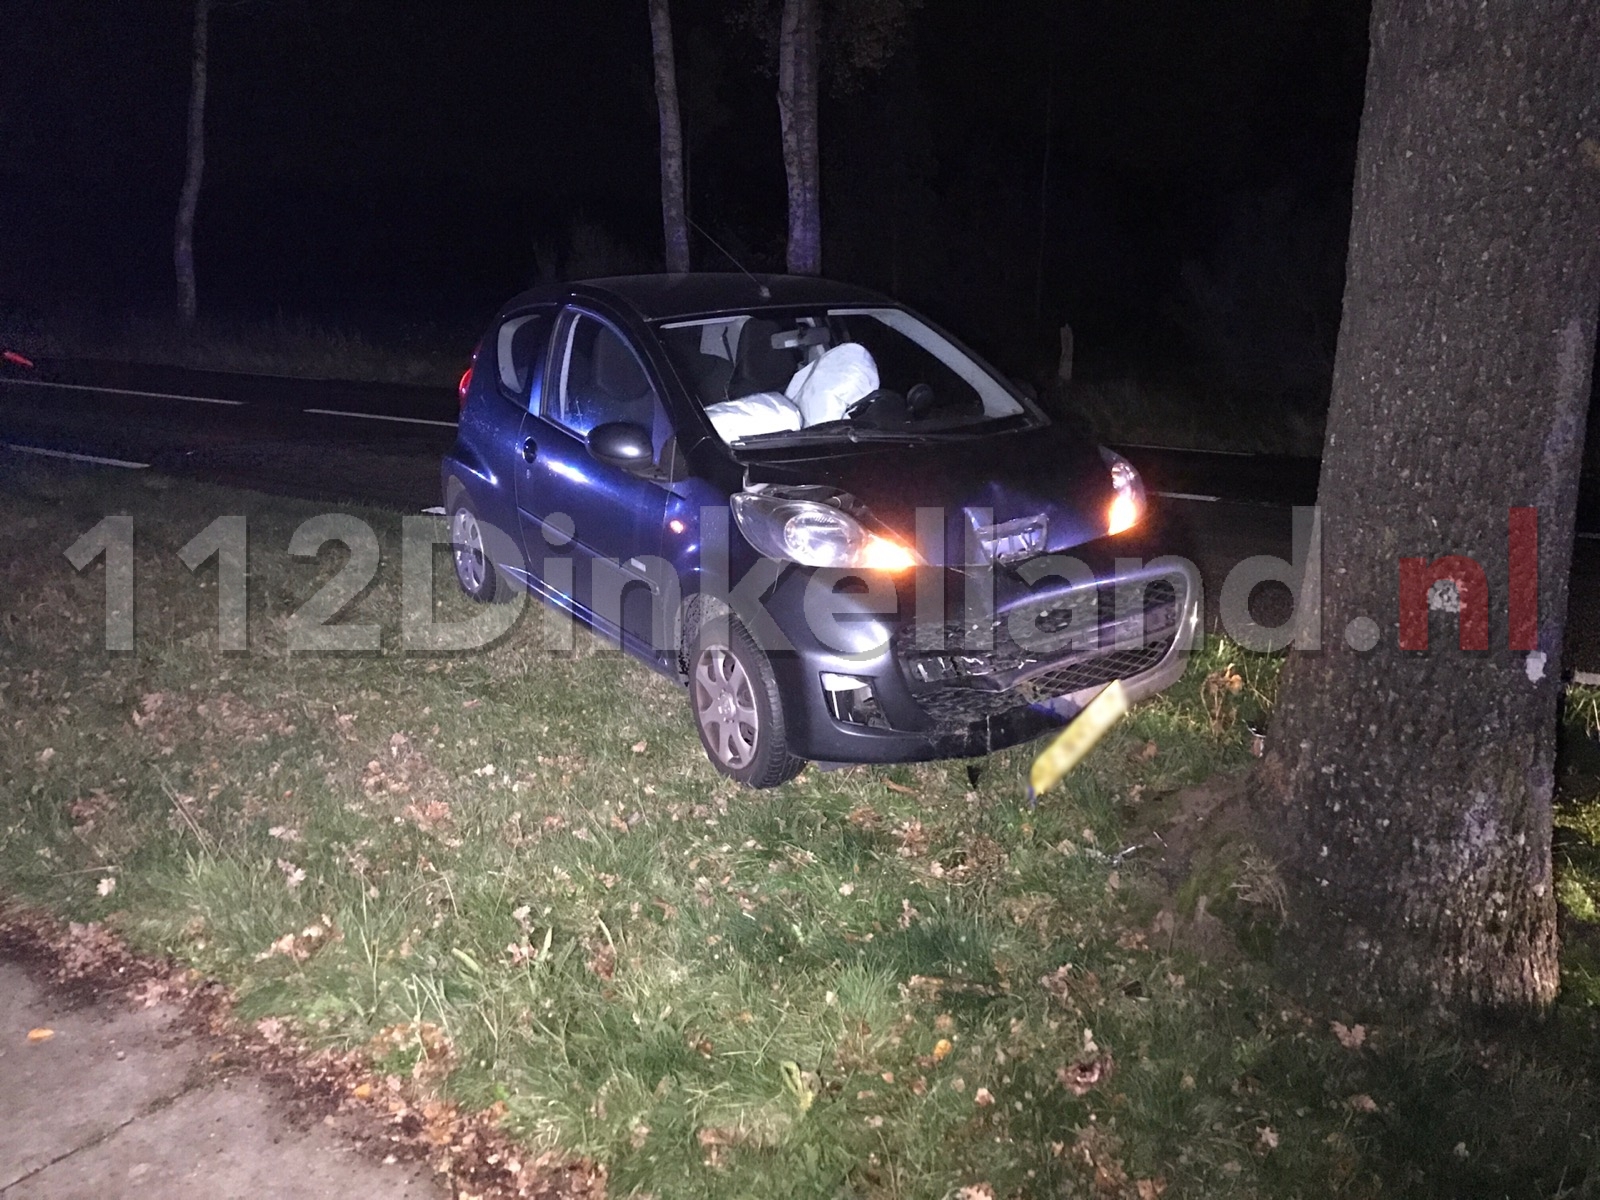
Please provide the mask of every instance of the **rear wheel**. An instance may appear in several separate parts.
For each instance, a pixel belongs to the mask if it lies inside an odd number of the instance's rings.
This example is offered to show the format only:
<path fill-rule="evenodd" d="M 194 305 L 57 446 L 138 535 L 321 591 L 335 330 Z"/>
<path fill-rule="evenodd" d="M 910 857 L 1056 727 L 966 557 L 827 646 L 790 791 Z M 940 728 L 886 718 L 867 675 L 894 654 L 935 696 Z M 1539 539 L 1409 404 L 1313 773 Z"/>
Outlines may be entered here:
<path fill-rule="evenodd" d="M 510 590 L 500 576 L 487 549 L 483 529 L 471 504 L 463 495 L 454 504 L 450 517 L 450 528 L 453 562 L 458 583 L 467 596 L 480 603 L 501 602 L 512 599 Z"/>
<path fill-rule="evenodd" d="M 743 624 L 730 615 L 709 622 L 701 628 L 689 657 L 689 688 L 691 703 L 701 741 L 713 765 L 724 774 L 754 788 L 773 787 L 792 778 L 802 770 L 806 762 L 789 753 L 781 698 L 769 661 Z"/>

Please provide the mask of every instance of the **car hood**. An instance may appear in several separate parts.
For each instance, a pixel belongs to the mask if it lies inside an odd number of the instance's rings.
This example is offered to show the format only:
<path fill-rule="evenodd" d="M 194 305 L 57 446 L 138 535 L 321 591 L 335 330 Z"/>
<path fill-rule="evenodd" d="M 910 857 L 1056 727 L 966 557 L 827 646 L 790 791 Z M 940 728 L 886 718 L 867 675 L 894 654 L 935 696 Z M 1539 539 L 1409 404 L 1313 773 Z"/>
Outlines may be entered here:
<path fill-rule="evenodd" d="M 823 485 L 853 495 L 886 529 L 908 542 L 917 541 L 919 550 L 930 564 L 951 565 L 981 561 L 970 546 L 974 526 L 1002 526 L 1016 521 L 1032 529 L 1034 518 L 1043 517 L 1045 528 L 1029 554 L 1066 551 L 1106 535 L 1107 510 L 1113 494 L 1110 473 L 1095 441 L 1058 424 L 1040 428 L 936 443 L 870 443 L 797 447 L 784 455 L 745 462 L 748 484 Z M 918 509 L 943 509 L 944 547 L 928 546 L 928 538 L 917 539 Z"/>

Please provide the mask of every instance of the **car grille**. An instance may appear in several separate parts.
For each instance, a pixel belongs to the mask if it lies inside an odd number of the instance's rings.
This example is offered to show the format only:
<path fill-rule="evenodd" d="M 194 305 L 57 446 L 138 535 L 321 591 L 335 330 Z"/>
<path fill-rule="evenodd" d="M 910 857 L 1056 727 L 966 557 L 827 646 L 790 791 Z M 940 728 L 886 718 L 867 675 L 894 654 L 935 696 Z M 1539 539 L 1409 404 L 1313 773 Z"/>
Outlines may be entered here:
<path fill-rule="evenodd" d="M 1072 601 L 1060 596 L 1009 610 L 993 629 L 993 648 L 974 649 L 972 632 L 957 622 L 943 627 L 941 649 L 931 649 L 917 642 L 916 630 L 903 630 L 897 652 L 915 696 L 931 718 L 941 725 L 971 722 L 1122 679 L 1132 678 L 1159 665 L 1170 651 L 1178 635 L 1188 590 L 1182 577 L 1159 577 L 1119 585 L 1125 588 L 1142 588 L 1142 604 L 1125 594 L 1120 614 L 1114 584 L 1101 585 L 1095 598 L 1097 621 L 1072 620 Z M 1028 632 L 1028 646 L 1020 645 L 1011 633 L 1015 627 Z M 1077 603 L 1087 604 L 1079 592 Z"/>
<path fill-rule="evenodd" d="M 1118 679 L 1131 678 L 1158 665 L 1171 647 L 1174 638 L 1169 636 L 1152 643 L 1115 651 L 1085 662 L 1076 663 L 1033 676 L 1019 684 L 1015 691 L 1032 702 L 1049 700 Z"/>

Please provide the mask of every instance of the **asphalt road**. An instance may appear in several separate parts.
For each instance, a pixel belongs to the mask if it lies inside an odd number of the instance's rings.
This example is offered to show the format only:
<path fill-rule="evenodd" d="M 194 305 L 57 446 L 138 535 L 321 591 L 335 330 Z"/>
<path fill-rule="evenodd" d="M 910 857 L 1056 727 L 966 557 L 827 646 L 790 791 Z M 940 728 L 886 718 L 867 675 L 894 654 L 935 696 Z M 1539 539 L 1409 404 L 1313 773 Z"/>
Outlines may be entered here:
<path fill-rule="evenodd" d="M 438 458 L 453 443 L 457 402 L 450 390 L 261 377 L 131 364 L 41 362 L 35 370 L 8 369 L 0 378 L 0 455 L 90 462 L 111 469 L 145 469 L 330 502 L 357 502 L 414 511 L 439 504 Z M 1227 572 L 1244 558 L 1264 554 L 1290 559 L 1292 506 L 1315 500 L 1317 462 L 1313 460 L 1122 446 L 1160 500 L 1161 518 L 1175 550 L 1195 560 L 1206 583 L 1210 624 L 1215 628 L 1216 600 Z M 1568 627 L 1567 670 L 1600 672 L 1600 504 L 1582 503 Z M 1263 587 L 1252 603 L 1257 619 L 1272 624 L 1286 612 L 1287 594 Z"/>

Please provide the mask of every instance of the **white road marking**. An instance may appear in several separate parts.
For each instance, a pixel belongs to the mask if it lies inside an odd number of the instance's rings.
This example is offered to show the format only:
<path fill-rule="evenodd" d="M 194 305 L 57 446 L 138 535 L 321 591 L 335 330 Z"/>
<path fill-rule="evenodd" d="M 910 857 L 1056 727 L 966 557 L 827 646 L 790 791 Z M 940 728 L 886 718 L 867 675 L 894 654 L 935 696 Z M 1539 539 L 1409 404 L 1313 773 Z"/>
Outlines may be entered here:
<path fill-rule="evenodd" d="M 131 469 L 148 469 L 151 464 L 105 457 L 60 451 L 11 443 L 6 443 L 7 448 L 20 452 L 35 455 Z"/>
<path fill-rule="evenodd" d="M 1240 451 L 1206 449 L 1200 450 L 1136 443 L 1120 443 L 1116 444 L 1122 448 L 1186 454 L 1211 454 L 1235 457 L 1257 457 L 1256 453 Z"/>
<path fill-rule="evenodd" d="M 1206 495 L 1176 492 L 1156 492 L 1159 497 L 1170 499 L 1204 502 L 1220 502 L 1220 496 Z"/>
<path fill-rule="evenodd" d="M 62 383 L 47 381 L 14 379 L 1 381 L 6 385 L 31 386 L 107 394 L 132 396 L 146 398 L 156 398 L 234 407 L 244 406 L 244 401 L 128 389 Z"/>
<path fill-rule="evenodd" d="M 443 427 L 457 428 L 458 422 L 396 416 L 392 415 L 317 408 L 308 408 L 301 411 L 310 414 L 336 416 Z"/>

